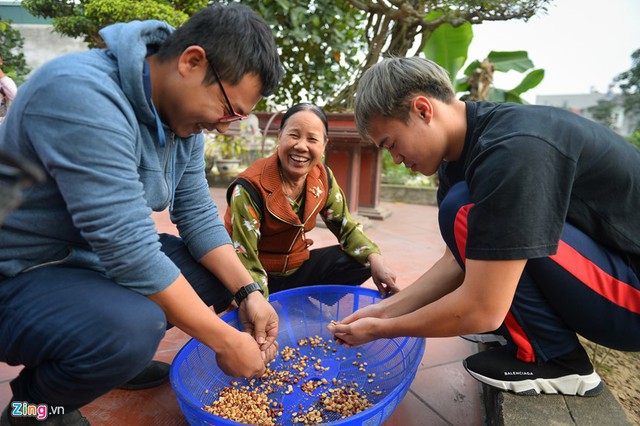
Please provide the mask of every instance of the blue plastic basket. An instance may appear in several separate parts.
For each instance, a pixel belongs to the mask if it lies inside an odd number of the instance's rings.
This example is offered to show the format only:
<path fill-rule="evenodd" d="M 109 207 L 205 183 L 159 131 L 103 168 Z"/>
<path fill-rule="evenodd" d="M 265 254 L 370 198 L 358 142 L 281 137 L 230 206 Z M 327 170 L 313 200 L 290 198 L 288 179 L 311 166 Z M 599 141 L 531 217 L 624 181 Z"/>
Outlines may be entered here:
<path fill-rule="evenodd" d="M 309 345 L 299 347 L 297 341 L 318 335 L 326 341 L 333 338 L 326 327 L 331 320 L 339 321 L 358 309 L 381 300 L 378 292 L 360 287 L 329 285 L 304 287 L 280 292 L 269 297 L 280 318 L 278 341 L 281 349 L 287 346 L 299 349 L 302 355 L 312 355 L 322 359 L 322 365 L 331 367 L 327 372 L 318 372 L 309 364 L 307 381 L 325 378 L 330 382 L 334 378 L 358 383 L 358 389 L 366 394 L 373 406 L 350 417 L 340 419 L 340 415 L 327 412 L 328 417 L 326 425 L 381 425 L 393 412 L 404 397 L 414 378 L 425 348 L 425 340 L 418 338 L 381 339 L 359 347 L 347 348 L 332 343 L 337 352 L 329 352 L 326 356 Z M 238 425 L 242 424 L 203 411 L 203 405 L 211 405 L 217 398 L 219 392 L 235 380 L 241 384 L 247 383 L 224 374 L 215 364 L 215 352 L 195 339 L 191 339 L 177 354 L 171 366 L 170 380 L 182 411 L 191 425 Z M 317 402 L 319 394 L 326 390 L 318 389 L 311 395 L 301 391 L 297 385 L 292 394 L 285 394 L 285 388 L 269 395 L 272 400 L 283 403 L 284 413 L 278 419 L 278 425 L 293 425 L 291 413 L 301 405 L 305 410 Z M 234 327 L 241 329 L 236 310 L 226 314 L 221 318 Z M 360 371 L 353 361 L 367 362 L 366 372 Z M 279 356 L 270 364 L 273 370 L 284 361 Z M 376 378 L 370 384 L 368 374 L 373 374 Z M 380 395 L 373 394 L 370 390 L 381 391 Z"/>

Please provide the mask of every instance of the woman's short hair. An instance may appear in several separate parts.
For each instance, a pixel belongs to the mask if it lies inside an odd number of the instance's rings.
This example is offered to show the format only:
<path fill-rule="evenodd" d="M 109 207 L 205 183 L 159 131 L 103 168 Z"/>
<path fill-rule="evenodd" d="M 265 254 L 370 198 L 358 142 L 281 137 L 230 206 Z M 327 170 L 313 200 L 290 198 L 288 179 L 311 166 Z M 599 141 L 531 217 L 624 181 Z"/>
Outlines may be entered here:
<path fill-rule="evenodd" d="M 355 119 L 357 127 L 363 137 L 368 138 L 368 130 L 371 124 L 371 120 L 376 117 L 396 118 L 404 122 L 408 120 L 411 99 L 419 93 L 436 99 L 449 104 L 456 97 L 447 71 L 431 60 L 415 57 L 389 57 L 365 71 L 359 82 L 356 94 L 355 111 Z"/>
<path fill-rule="evenodd" d="M 312 103 L 303 102 L 305 103 L 299 103 L 293 106 L 287 110 L 281 120 L 280 131 L 284 129 L 289 118 L 298 112 L 303 111 L 310 111 L 314 113 L 322 122 L 324 126 L 325 134 L 325 140 L 328 136 L 328 120 L 326 115 L 323 109 L 316 105 Z"/>

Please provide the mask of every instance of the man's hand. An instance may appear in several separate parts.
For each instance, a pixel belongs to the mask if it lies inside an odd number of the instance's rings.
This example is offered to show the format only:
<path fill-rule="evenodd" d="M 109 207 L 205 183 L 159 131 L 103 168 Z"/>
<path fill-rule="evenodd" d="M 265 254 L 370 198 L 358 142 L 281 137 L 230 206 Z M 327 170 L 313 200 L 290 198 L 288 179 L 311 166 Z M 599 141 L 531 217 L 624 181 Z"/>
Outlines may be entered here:
<path fill-rule="evenodd" d="M 377 253 L 371 253 L 368 257 L 369 260 L 372 278 L 378 289 L 382 297 L 384 297 L 388 294 L 392 294 L 400 291 L 396 285 L 396 274 L 391 269 L 387 267 L 382 256 Z"/>
<path fill-rule="evenodd" d="M 263 360 L 265 364 L 266 365 L 275 359 L 278 354 L 279 345 L 277 341 L 276 341 L 264 351 L 262 351 Z"/>
<path fill-rule="evenodd" d="M 254 338 L 248 333 L 235 330 L 229 334 L 216 352 L 216 362 L 220 369 L 226 374 L 235 377 L 240 377 L 249 378 L 262 376 L 266 370 L 265 353 L 261 352 Z"/>
<path fill-rule="evenodd" d="M 261 351 L 265 352 L 276 340 L 279 327 L 279 318 L 272 305 L 258 292 L 253 292 L 239 305 L 239 318 L 245 331 L 251 334 L 257 342 Z"/>

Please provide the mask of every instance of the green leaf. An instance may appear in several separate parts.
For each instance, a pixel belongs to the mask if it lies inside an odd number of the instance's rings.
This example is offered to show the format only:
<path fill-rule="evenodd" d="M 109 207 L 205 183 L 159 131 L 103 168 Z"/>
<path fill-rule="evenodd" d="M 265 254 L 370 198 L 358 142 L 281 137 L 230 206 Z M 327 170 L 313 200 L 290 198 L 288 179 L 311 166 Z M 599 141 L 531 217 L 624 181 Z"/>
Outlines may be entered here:
<path fill-rule="evenodd" d="M 469 89 L 468 79 L 469 78 L 465 77 L 457 80 L 454 85 L 454 89 L 455 93 L 467 92 Z"/>
<path fill-rule="evenodd" d="M 534 67 L 533 62 L 528 57 L 528 53 L 525 51 L 514 51 L 508 52 L 504 51 L 500 52 L 495 51 L 491 51 L 488 56 L 488 60 L 494 65 L 496 71 L 505 72 L 512 70 L 519 72 L 524 72 Z"/>
<path fill-rule="evenodd" d="M 464 75 L 469 76 L 473 73 L 475 69 L 479 68 L 481 64 L 481 61 L 477 60 L 475 60 L 469 64 L 464 71 Z"/>
<path fill-rule="evenodd" d="M 445 24 L 441 25 L 431 34 L 426 43 L 423 52 L 426 58 L 430 59 L 439 64 L 449 72 L 452 83 L 456 80 L 457 74 L 467 60 L 468 50 L 470 44 L 473 38 L 473 32 L 471 24 L 467 22 L 458 27 L 454 27 L 449 24 Z"/>
<path fill-rule="evenodd" d="M 522 99 L 519 95 L 510 91 L 506 91 L 508 92 L 504 92 L 504 102 L 508 102 L 522 104 L 527 104 L 527 102 Z"/>
<path fill-rule="evenodd" d="M 276 0 L 276 2 L 281 9 L 286 12 L 289 10 L 290 6 L 289 2 L 286 0 Z"/>
<path fill-rule="evenodd" d="M 4 21 L 0 16 L 0 52 L 2 55 L 4 63 L 2 70 L 15 81 L 16 85 L 20 86 L 25 79 L 27 74 L 32 70 L 27 65 L 22 49 L 24 44 L 24 40 L 21 34 L 17 29 L 13 28 L 10 21 Z"/>
<path fill-rule="evenodd" d="M 295 7 L 290 9 L 290 13 L 291 23 L 294 28 L 299 28 L 305 32 L 306 32 L 301 23 L 307 18 L 307 9 L 302 7 Z"/>
<path fill-rule="evenodd" d="M 544 69 L 536 69 L 527 74 L 524 78 L 511 92 L 518 94 L 521 94 L 537 86 L 541 83 L 544 78 L 545 73 Z"/>
<path fill-rule="evenodd" d="M 487 96 L 486 100 L 492 102 L 502 103 L 506 101 L 506 92 L 505 90 L 492 87 L 487 95 Z"/>

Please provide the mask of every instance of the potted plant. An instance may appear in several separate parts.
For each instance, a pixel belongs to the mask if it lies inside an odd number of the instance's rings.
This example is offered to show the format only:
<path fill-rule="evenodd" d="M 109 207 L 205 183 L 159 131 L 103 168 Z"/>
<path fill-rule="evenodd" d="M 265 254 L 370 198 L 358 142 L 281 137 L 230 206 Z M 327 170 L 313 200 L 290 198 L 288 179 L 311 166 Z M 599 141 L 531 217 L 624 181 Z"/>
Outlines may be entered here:
<path fill-rule="evenodd" d="M 216 167 L 221 175 L 229 175 L 236 174 L 240 166 L 241 162 L 240 157 L 243 151 L 243 141 L 241 137 L 237 136 L 219 134 L 215 136 L 215 143 L 217 144 L 220 157 L 216 159 Z"/>
<path fill-rule="evenodd" d="M 219 156 L 219 148 L 215 138 L 215 134 L 206 132 L 205 133 L 204 151 L 205 165 L 205 172 L 207 173 L 212 172 L 213 167 L 215 166 L 216 160 Z"/>

